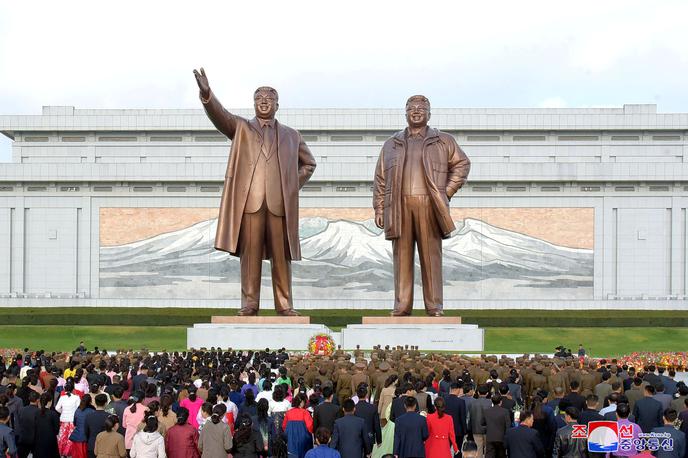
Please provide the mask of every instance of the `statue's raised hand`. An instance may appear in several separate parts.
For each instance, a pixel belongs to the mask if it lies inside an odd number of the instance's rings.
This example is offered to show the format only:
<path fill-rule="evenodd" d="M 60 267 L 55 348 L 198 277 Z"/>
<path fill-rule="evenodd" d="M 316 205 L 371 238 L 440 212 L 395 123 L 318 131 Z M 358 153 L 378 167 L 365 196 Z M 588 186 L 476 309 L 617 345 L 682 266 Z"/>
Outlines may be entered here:
<path fill-rule="evenodd" d="M 205 71 L 201 66 L 200 71 L 195 70 L 193 71 L 198 85 L 200 90 L 201 96 L 206 100 L 210 95 L 210 89 L 207 77 Z"/>

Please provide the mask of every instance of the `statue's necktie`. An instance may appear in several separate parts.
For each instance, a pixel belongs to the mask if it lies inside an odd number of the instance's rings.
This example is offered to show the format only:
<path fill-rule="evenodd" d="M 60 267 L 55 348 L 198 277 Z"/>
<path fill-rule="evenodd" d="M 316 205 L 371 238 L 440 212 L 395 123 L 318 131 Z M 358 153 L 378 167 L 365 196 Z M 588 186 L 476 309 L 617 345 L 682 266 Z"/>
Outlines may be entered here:
<path fill-rule="evenodd" d="M 269 157 L 271 151 L 272 145 L 272 135 L 271 128 L 269 124 L 265 124 L 263 127 L 263 147 L 262 151 L 266 158 Z"/>

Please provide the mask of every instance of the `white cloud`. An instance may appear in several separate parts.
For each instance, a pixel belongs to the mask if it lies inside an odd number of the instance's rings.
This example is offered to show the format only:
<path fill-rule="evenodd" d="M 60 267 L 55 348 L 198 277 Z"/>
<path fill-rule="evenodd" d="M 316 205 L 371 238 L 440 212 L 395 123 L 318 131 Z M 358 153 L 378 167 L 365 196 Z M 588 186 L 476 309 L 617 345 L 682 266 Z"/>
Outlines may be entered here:
<path fill-rule="evenodd" d="M 580 2 L 574 5 L 542 1 L 449 2 L 430 0 L 423 3 L 351 0 L 343 3 L 307 1 L 216 2 L 144 1 L 125 0 L 113 3 L 85 1 L 56 2 L 39 0 L 31 2 L 6 2 L 0 5 L 0 113 L 38 113 L 41 105 L 73 105 L 80 107 L 199 107 L 192 68 L 205 65 L 213 87 L 227 106 L 250 106 L 253 88 L 266 83 L 279 89 L 282 107 L 400 106 L 410 93 L 426 93 L 436 106 L 538 106 L 562 102 L 550 100 L 554 93 L 569 106 L 617 105 L 627 102 L 661 102 L 674 111 L 687 111 L 688 96 L 682 76 L 688 71 L 688 29 L 680 22 L 687 14 L 688 2 Z"/>
<path fill-rule="evenodd" d="M 561 97 L 548 97 L 539 103 L 538 106 L 542 108 L 564 108 L 568 107 L 567 102 Z"/>
<path fill-rule="evenodd" d="M 623 59 L 633 59 L 641 63 L 654 53 L 670 53 L 678 60 L 688 61 L 688 50 L 685 44 L 688 39 L 688 33 L 685 26 L 685 18 L 688 13 L 688 3 L 676 1 L 659 1 L 650 5 L 646 2 L 631 2 L 620 9 L 616 3 L 602 2 L 594 10 L 596 14 L 580 25 L 580 36 L 572 43 L 570 58 L 571 65 L 593 73 L 600 73 L 615 68 Z"/>

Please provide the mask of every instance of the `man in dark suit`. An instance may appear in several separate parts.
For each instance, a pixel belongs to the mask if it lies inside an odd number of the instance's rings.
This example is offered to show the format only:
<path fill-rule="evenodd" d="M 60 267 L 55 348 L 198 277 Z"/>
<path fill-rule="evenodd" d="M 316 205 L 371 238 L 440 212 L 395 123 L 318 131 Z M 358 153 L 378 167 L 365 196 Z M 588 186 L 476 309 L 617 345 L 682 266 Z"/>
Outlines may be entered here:
<path fill-rule="evenodd" d="M 579 394 L 580 384 L 577 380 L 572 380 L 569 385 L 570 387 L 570 393 L 563 397 L 559 403 L 559 411 L 565 411 L 569 406 L 576 407 L 580 411 L 584 410 L 586 406 L 586 398 Z"/>
<path fill-rule="evenodd" d="M 545 452 L 536 430 L 532 429 L 533 421 L 533 416 L 531 411 L 520 411 L 520 421 L 519 426 L 509 429 L 505 435 L 505 445 L 509 458 L 544 458 Z"/>
<path fill-rule="evenodd" d="M 357 390 L 357 395 L 359 400 L 355 408 L 355 415 L 365 421 L 367 432 L 370 444 L 381 444 L 382 440 L 382 435 L 379 415 L 376 406 L 368 402 L 368 387 L 364 384 L 360 384 Z"/>
<path fill-rule="evenodd" d="M 31 390 L 28 395 L 29 405 L 23 407 L 19 410 L 18 417 L 18 424 L 16 428 L 17 440 L 17 453 L 19 458 L 26 458 L 29 454 L 33 452 L 33 446 L 35 441 L 36 425 L 36 416 L 40 410 L 38 406 L 40 395 L 36 392 Z"/>
<path fill-rule="evenodd" d="M 466 410 L 468 413 L 471 403 L 475 400 L 474 396 L 475 392 L 475 388 L 473 383 L 470 382 L 464 383 L 461 381 L 457 382 L 462 386 L 462 392 L 460 398 L 465 402 Z"/>
<path fill-rule="evenodd" d="M 681 421 L 681 425 L 680 429 L 688 439 L 688 399 L 684 399 L 684 410 L 679 413 L 679 420 Z"/>
<path fill-rule="evenodd" d="M 597 395 L 598 399 L 603 400 L 610 395 L 613 390 L 611 383 L 611 372 L 602 372 L 602 381 L 595 386 L 594 390 L 594 394 Z"/>
<path fill-rule="evenodd" d="M 473 436 L 474 440 L 478 446 L 478 458 L 483 458 L 485 451 L 485 437 L 486 429 L 483 423 L 483 419 L 484 411 L 492 406 L 491 400 L 487 397 L 489 392 L 488 384 L 481 384 L 478 388 L 478 393 L 479 397 L 472 402 L 469 407 L 469 427 L 469 431 Z"/>
<path fill-rule="evenodd" d="M 663 368 L 659 368 L 660 375 L 659 376 L 665 388 L 664 392 L 670 396 L 674 396 L 677 390 L 677 383 L 675 379 L 676 373 L 674 369 L 669 369 L 668 373 L 669 375 L 667 376 L 663 374 Z"/>
<path fill-rule="evenodd" d="M 315 407 L 313 417 L 313 429 L 316 430 L 320 427 L 326 427 L 330 432 L 334 430 L 335 419 L 342 417 L 340 407 L 336 405 L 332 402 L 334 393 L 332 386 L 325 386 L 322 391 L 325 401 Z"/>
<path fill-rule="evenodd" d="M 87 449 L 89 458 L 96 458 L 95 451 L 95 444 L 97 435 L 101 432 L 105 430 L 105 419 L 109 417 L 109 413 L 104 410 L 107 403 L 107 395 L 101 393 L 95 396 L 96 410 L 87 415 L 85 421 L 85 433 L 87 440 Z"/>
<path fill-rule="evenodd" d="M 662 404 L 663 411 L 668 409 L 673 399 L 671 395 L 665 393 L 665 387 L 663 382 L 661 382 L 656 385 L 656 393 L 653 397 Z"/>
<path fill-rule="evenodd" d="M 661 458 L 684 458 L 686 451 L 686 437 L 684 433 L 675 429 L 674 424 L 678 416 L 676 410 L 669 408 L 664 413 L 663 419 L 664 425 L 655 428 L 650 432 L 663 435 L 666 434 L 670 435 L 673 443 L 673 450 L 665 450 L 661 447 L 655 454 L 656 457 Z"/>
<path fill-rule="evenodd" d="M 425 458 L 425 448 L 424 443 L 429 436 L 428 428 L 426 419 L 417 412 L 417 400 L 412 396 L 407 396 L 404 400 L 406 412 L 395 420 L 394 442 L 393 453 L 397 458 Z"/>
<path fill-rule="evenodd" d="M 502 397 L 502 402 L 501 407 L 505 408 L 509 412 L 511 423 L 512 425 L 514 421 L 514 412 L 513 410 L 517 403 L 510 392 L 508 384 L 504 382 L 502 382 L 499 387 L 499 393 Z M 559 401 L 557 400 L 557 406 Z"/>
<path fill-rule="evenodd" d="M 506 431 L 511 427 L 511 422 L 509 414 L 507 410 L 501 406 L 502 402 L 502 397 L 499 393 L 492 396 L 492 402 L 493 406 L 484 410 L 482 422 L 486 429 L 486 449 L 485 454 L 486 458 L 506 458 L 506 452 L 504 446 L 504 438 Z"/>
<path fill-rule="evenodd" d="M 656 365 L 652 365 L 648 366 L 648 372 L 643 376 L 643 380 L 656 387 L 661 381 L 660 377 L 659 376 L 655 374 L 656 369 Z"/>
<path fill-rule="evenodd" d="M 654 385 L 649 384 L 644 387 L 644 397 L 636 402 L 633 411 L 633 415 L 637 424 L 638 424 L 644 433 L 649 433 L 655 428 L 663 425 L 663 412 L 661 403 L 653 398 L 655 391 Z"/>
<path fill-rule="evenodd" d="M 686 410 L 686 406 L 685 402 L 688 397 L 688 386 L 683 382 L 679 382 L 677 385 L 677 391 L 675 399 L 671 403 L 670 407 L 680 413 Z"/>
<path fill-rule="evenodd" d="M 402 387 L 402 393 L 398 398 L 393 399 L 391 407 L 390 418 L 391 421 L 395 422 L 397 417 L 403 415 L 406 411 L 405 405 L 405 401 L 406 397 L 414 397 L 415 392 L 412 384 L 407 382 Z"/>
<path fill-rule="evenodd" d="M 578 424 L 585 425 L 592 421 L 601 421 L 605 418 L 598 412 L 597 407 L 599 402 L 599 398 L 596 395 L 592 394 L 587 396 L 586 401 L 586 407 L 580 414 L 578 418 Z"/>
<path fill-rule="evenodd" d="M 633 411 L 635 404 L 638 400 L 642 399 L 644 390 L 643 389 L 643 382 L 642 378 L 638 377 L 634 377 L 632 385 L 630 389 L 626 390 L 624 394 L 625 394 L 629 402 L 629 406 Z"/>
<path fill-rule="evenodd" d="M 147 373 L 148 369 L 145 365 L 140 368 L 140 369 L 138 373 L 132 377 L 132 392 L 139 391 L 140 389 L 141 383 L 147 379 Z"/>
<path fill-rule="evenodd" d="M 104 388 L 104 392 L 107 394 L 111 397 L 116 387 L 119 387 L 121 382 L 121 378 L 120 376 L 115 374 L 112 378 L 112 383 L 108 385 Z"/>
<path fill-rule="evenodd" d="M 459 397 L 461 393 L 461 384 L 454 382 L 450 384 L 449 394 L 444 394 L 445 404 L 445 413 L 451 416 L 453 421 L 456 439 L 457 444 L 462 444 L 467 431 L 467 411 L 465 401 Z"/>
<path fill-rule="evenodd" d="M 368 435 L 366 431 L 365 421 L 361 418 L 355 416 L 355 402 L 351 399 L 347 399 L 343 403 L 344 416 L 335 421 L 333 435 L 330 443 L 330 447 L 339 451 L 341 458 L 360 458 L 371 453 L 372 447 L 368 439 Z"/>

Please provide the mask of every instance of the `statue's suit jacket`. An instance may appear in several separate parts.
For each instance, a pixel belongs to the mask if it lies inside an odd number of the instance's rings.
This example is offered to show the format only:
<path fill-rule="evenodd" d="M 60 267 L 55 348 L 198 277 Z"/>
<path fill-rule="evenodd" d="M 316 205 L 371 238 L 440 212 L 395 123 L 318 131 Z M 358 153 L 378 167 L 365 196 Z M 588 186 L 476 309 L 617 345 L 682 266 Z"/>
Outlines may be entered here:
<path fill-rule="evenodd" d="M 248 120 L 230 113 L 224 108 L 211 92 L 210 96 L 204 107 L 208 116 L 218 130 L 232 140 L 219 213 L 215 244 L 216 249 L 235 255 L 240 255 L 239 238 L 241 223 L 256 167 L 259 162 L 263 143 L 260 125 L 256 119 Z M 278 183 L 267 180 L 266 199 L 271 195 L 270 186 L 280 186 L 284 204 L 284 213 L 290 260 L 300 260 L 298 192 L 314 172 L 317 163 L 298 131 L 283 125 L 276 121 L 275 126 L 277 150 L 280 178 Z"/>
<path fill-rule="evenodd" d="M 428 127 L 423 146 L 422 159 L 423 171 L 428 192 L 443 238 L 448 238 L 456 228 L 450 214 L 449 199 L 465 184 L 470 168 L 470 161 L 451 135 L 432 128 Z M 407 146 L 406 137 L 406 129 L 398 132 L 384 143 L 376 167 L 373 191 L 373 206 L 376 216 L 382 215 L 384 219 L 385 239 L 399 239 L 401 232 L 402 208 L 402 180 Z"/>

